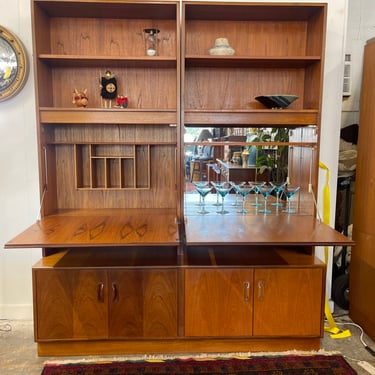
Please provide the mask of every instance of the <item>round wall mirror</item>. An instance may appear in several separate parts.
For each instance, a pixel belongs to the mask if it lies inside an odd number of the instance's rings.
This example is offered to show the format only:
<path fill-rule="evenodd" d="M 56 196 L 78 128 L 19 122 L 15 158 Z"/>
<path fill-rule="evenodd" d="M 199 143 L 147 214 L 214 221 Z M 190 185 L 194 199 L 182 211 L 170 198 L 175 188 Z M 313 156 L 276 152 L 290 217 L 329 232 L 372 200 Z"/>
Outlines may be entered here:
<path fill-rule="evenodd" d="M 27 70 L 27 57 L 23 46 L 19 39 L 4 27 L 0 26 L 0 102 L 10 98 L 17 94 L 22 88 L 26 82 Z"/>

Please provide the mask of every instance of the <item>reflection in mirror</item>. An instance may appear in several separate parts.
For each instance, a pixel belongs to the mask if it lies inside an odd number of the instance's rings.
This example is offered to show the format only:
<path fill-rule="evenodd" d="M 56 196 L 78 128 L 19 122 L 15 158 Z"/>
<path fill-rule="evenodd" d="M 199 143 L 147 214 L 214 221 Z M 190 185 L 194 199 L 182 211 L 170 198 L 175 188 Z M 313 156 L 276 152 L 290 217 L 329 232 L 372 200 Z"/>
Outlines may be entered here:
<path fill-rule="evenodd" d="M 272 128 L 226 128 L 186 127 L 184 139 L 185 143 L 185 192 L 194 191 L 193 182 L 202 181 L 212 181 L 221 182 L 225 181 L 242 182 L 246 181 L 287 182 L 301 186 L 301 191 L 310 191 L 312 186 L 316 186 L 317 176 L 317 170 L 313 167 L 317 165 L 317 134 L 315 126 L 290 129 L 282 127 Z"/>
<path fill-rule="evenodd" d="M 272 180 L 278 181 L 287 179 L 288 169 L 288 145 L 283 143 L 288 143 L 289 139 L 289 130 L 285 128 L 185 128 L 185 175 L 187 180 L 206 180 L 208 177 L 204 171 L 199 171 L 202 173 L 192 173 L 198 171 L 198 166 L 194 166 L 194 162 L 203 161 L 208 161 L 216 163 L 218 160 L 240 166 L 245 167 L 258 167 L 258 174 L 269 173 Z M 265 145 L 262 143 L 270 143 Z M 277 145 L 274 143 L 281 143 Z"/>

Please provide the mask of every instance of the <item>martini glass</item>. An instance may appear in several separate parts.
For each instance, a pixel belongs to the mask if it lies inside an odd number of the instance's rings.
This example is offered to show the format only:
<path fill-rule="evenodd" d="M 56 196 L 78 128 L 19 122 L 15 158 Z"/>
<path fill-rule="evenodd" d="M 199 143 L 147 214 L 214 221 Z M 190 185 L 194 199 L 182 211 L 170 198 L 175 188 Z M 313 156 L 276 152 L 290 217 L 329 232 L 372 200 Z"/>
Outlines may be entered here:
<path fill-rule="evenodd" d="M 222 199 L 222 201 L 221 210 L 217 212 L 222 215 L 230 213 L 228 212 L 230 211 L 226 211 L 224 206 L 224 202 L 226 195 L 232 190 L 232 186 L 229 182 L 225 182 L 219 186 L 215 186 L 217 191 L 220 195 Z"/>
<path fill-rule="evenodd" d="M 275 182 L 272 182 L 271 180 L 270 184 L 274 187 L 274 190 L 276 194 L 276 202 L 272 203 L 273 207 L 274 206 L 280 207 L 284 205 L 279 201 L 280 195 L 280 194 L 283 190 L 285 185 L 286 185 L 286 182 L 279 181 Z"/>
<path fill-rule="evenodd" d="M 247 196 L 253 189 L 249 184 L 248 186 L 245 182 L 245 184 L 238 185 L 234 185 L 234 188 L 236 192 L 241 195 L 242 199 L 242 208 L 236 212 L 244 214 L 249 213 L 247 212 L 249 211 L 245 209 L 245 200 Z"/>
<path fill-rule="evenodd" d="M 197 212 L 200 214 L 206 214 L 210 212 L 205 209 L 205 198 L 210 191 L 212 190 L 212 186 L 209 186 L 207 183 L 206 186 L 196 186 L 196 189 L 200 195 L 201 199 L 201 206 L 199 211 Z"/>
<path fill-rule="evenodd" d="M 218 191 L 217 188 L 223 185 L 226 182 L 217 182 L 211 181 L 211 183 L 215 189 L 216 191 L 216 198 L 217 198 L 215 203 L 212 203 L 214 204 L 212 205 L 217 207 L 221 206 L 221 202 L 220 204 L 219 199 L 220 196 Z"/>
<path fill-rule="evenodd" d="M 263 205 L 258 201 L 258 196 L 260 192 L 260 187 L 266 184 L 262 181 L 250 181 L 249 183 L 250 185 L 253 189 L 255 193 L 255 202 L 250 205 L 255 206 L 259 206 Z"/>
<path fill-rule="evenodd" d="M 210 184 L 206 181 L 194 181 L 193 183 L 196 188 L 199 187 L 205 187 L 209 185 Z M 202 197 L 203 196 L 199 195 L 199 202 L 195 204 L 201 206 L 202 204 Z"/>
<path fill-rule="evenodd" d="M 231 204 L 233 205 L 231 206 L 236 206 L 236 207 L 241 205 L 238 199 L 239 195 L 241 195 L 238 189 L 242 186 L 246 185 L 246 182 L 230 182 L 235 192 L 235 202 Z"/>
<path fill-rule="evenodd" d="M 299 191 L 300 187 L 298 186 L 285 185 L 283 191 L 286 196 L 287 200 L 287 208 L 281 212 L 289 213 L 288 214 L 297 212 L 296 211 L 296 210 L 291 209 L 290 204 L 291 198 Z"/>
<path fill-rule="evenodd" d="M 267 209 L 267 200 L 269 196 L 273 191 L 275 188 L 271 185 L 263 185 L 259 187 L 260 193 L 263 195 L 264 199 L 264 208 L 261 210 L 258 211 L 261 212 L 265 214 L 267 214 L 273 212 L 269 209 Z"/>

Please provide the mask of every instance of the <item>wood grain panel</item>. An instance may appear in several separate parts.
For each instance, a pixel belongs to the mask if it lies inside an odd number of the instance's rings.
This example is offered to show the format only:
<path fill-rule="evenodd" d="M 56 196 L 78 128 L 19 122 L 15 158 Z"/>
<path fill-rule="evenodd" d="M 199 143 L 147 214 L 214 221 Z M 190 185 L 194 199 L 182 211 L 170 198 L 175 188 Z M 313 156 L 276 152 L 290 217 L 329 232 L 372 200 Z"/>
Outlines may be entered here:
<path fill-rule="evenodd" d="M 321 336 L 323 332 L 323 308 L 325 272 L 323 267 L 321 268 L 309 269 L 305 268 L 297 269 L 256 269 L 254 280 L 254 336 Z"/>
<path fill-rule="evenodd" d="M 360 123 L 358 143 L 358 152 L 355 182 L 353 229 L 353 239 L 357 242 L 352 251 L 349 282 L 350 294 L 350 316 L 356 323 L 360 324 L 371 337 L 375 340 L 375 305 L 373 294 L 375 283 L 375 229 L 374 225 L 375 219 L 375 160 L 373 156 L 375 133 L 374 121 L 375 115 L 374 97 L 375 93 L 375 72 L 374 68 L 375 54 L 375 39 L 370 39 L 365 46 L 360 108 Z"/>
<path fill-rule="evenodd" d="M 168 245 L 179 243 L 179 233 L 175 213 L 171 210 L 154 210 L 150 209 L 140 210 L 129 210 L 114 209 L 112 210 L 73 210 L 58 214 L 47 216 L 38 221 L 6 244 L 7 248 L 16 247 L 60 247 L 65 248 L 70 246 L 74 247 L 91 246 L 125 246 L 137 244 L 159 245 L 163 244 Z"/>
<path fill-rule="evenodd" d="M 72 339 L 103 338 L 107 337 L 107 302 L 106 304 L 107 293 L 105 289 L 100 292 L 100 287 L 106 285 L 106 275 L 105 271 L 92 270 L 46 270 L 41 272 L 34 272 L 33 277 L 34 277 L 36 324 L 36 336 L 38 340 L 63 339 Z"/>
<path fill-rule="evenodd" d="M 337 244 L 348 245 L 352 245 L 353 241 L 311 216 L 295 215 L 291 214 L 289 215 L 248 215 L 230 216 L 230 222 L 231 226 L 228 228 L 228 216 L 217 215 L 213 216 L 207 215 L 202 215 L 188 216 L 185 221 L 186 239 L 188 245 L 199 245 L 203 244 L 218 245 L 225 243 L 239 244 L 256 244 L 263 245 L 270 244 L 289 245 L 293 246 L 298 245 L 333 245 Z"/>
<path fill-rule="evenodd" d="M 109 274 L 111 292 L 109 304 L 109 337 L 117 338 L 146 337 L 176 337 L 177 333 L 177 278 L 175 270 L 156 270 L 142 270 L 130 271 L 112 270 Z"/>
<path fill-rule="evenodd" d="M 226 269 L 197 269 L 185 270 L 185 336 L 250 336 L 252 333 L 252 305 L 253 275 L 252 270 Z"/>
<path fill-rule="evenodd" d="M 215 40 L 214 36 L 225 36 L 228 40 L 230 45 L 234 48 L 237 55 L 250 56 L 302 56 L 306 54 L 306 22 L 302 21 L 276 22 L 278 21 L 240 21 L 234 22 L 230 20 L 223 20 L 219 22 L 207 20 L 188 20 L 185 25 L 186 29 L 186 54 L 192 54 L 203 55 L 207 54 L 209 49 L 213 47 Z"/>
<path fill-rule="evenodd" d="M 299 96 L 299 99 L 290 105 L 289 109 L 303 109 L 304 85 L 304 69 L 255 69 L 193 68 L 189 68 L 185 73 L 185 107 L 187 110 L 192 109 L 199 109 L 203 110 L 216 109 L 224 110 L 227 109 L 237 110 L 242 109 L 266 109 L 263 105 L 255 100 L 255 97 L 261 95 L 268 95 L 277 93 L 292 94 Z M 208 91 L 211 95 L 206 95 Z"/>

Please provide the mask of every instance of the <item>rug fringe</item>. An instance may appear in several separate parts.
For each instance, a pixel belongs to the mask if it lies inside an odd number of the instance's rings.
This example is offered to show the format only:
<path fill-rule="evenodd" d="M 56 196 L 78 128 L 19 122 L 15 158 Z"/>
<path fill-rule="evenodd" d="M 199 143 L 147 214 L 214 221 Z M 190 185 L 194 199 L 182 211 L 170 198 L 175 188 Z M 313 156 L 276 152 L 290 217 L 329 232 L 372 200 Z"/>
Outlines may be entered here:
<path fill-rule="evenodd" d="M 223 353 L 203 353 L 197 354 L 195 353 L 179 355 L 175 354 L 155 354 L 133 355 L 111 356 L 95 356 L 84 358 L 79 358 L 59 360 L 48 360 L 44 362 L 44 365 L 72 364 L 77 363 L 98 363 L 130 361 L 144 361 L 157 362 L 167 360 L 174 360 L 193 359 L 202 360 L 229 359 L 237 358 L 244 359 L 255 357 L 268 356 L 266 357 L 278 356 L 297 355 L 301 356 L 322 355 L 330 356 L 335 355 L 342 355 L 342 353 L 337 351 L 327 351 L 323 349 L 316 351 L 306 351 L 292 350 L 280 352 L 235 352 L 231 353 L 227 352 Z"/>

